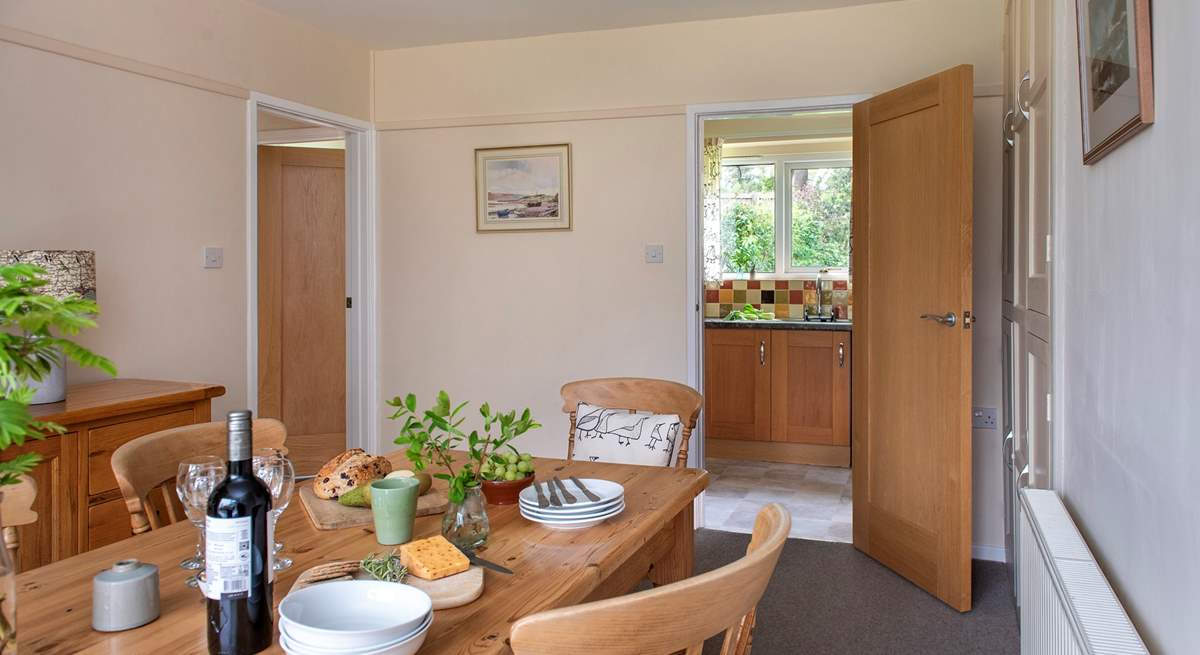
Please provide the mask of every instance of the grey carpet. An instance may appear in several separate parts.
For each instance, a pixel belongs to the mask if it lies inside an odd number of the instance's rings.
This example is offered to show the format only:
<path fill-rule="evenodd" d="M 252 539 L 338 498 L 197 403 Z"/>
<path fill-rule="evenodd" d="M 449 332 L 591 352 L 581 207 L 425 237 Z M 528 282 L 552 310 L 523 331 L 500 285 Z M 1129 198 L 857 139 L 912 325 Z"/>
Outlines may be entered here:
<path fill-rule="evenodd" d="M 857 550 L 851 544 L 789 539 L 758 609 L 758 622 L 753 634 L 753 655 L 830 654 L 1019 654 L 1017 619 L 1004 564 L 992 562 L 973 562 L 973 610 L 962 615 Z M 696 534 L 696 573 L 713 570 L 744 555 L 749 535 L 701 529 Z M 720 637 L 709 640 L 704 651 L 706 655 L 719 653 Z"/>

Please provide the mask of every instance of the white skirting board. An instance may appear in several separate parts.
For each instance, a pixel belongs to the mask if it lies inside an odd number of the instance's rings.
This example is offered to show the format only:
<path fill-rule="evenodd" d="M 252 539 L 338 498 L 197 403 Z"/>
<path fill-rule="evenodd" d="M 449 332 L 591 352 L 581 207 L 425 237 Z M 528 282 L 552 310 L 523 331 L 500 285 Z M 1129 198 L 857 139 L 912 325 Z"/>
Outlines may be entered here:
<path fill-rule="evenodd" d="M 977 544 L 972 546 L 972 559 L 997 562 L 1006 562 L 1006 557 L 1004 546 L 984 545 Z"/>

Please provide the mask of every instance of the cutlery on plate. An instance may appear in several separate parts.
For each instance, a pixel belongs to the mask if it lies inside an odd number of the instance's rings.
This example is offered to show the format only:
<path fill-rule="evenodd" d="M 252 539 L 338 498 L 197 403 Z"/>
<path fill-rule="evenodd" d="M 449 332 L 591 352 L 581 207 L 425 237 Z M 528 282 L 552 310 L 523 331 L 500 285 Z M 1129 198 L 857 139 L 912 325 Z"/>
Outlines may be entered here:
<path fill-rule="evenodd" d="M 554 487 L 551 482 L 546 482 L 547 493 L 548 493 L 551 505 L 555 507 L 562 507 L 563 504 L 558 497 Z"/>
<path fill-rule="evenodd" d="M 513 575 L 513 571 L 496 563 L 486 560 L 477 556 L 473 550 L 469 550 L 464 552 L 470 562 L 475 565 L 508 575 Z"/>
<path fill-rule="evenodd" d="M 574 504 L 578 502 L 576 497 L 569 492 L 559 477 L 555 476 L 551 479 L 557 487 L 563 499 L 568 504 Z"/>
<path fill-rule="evenodd" d="M 602 499 L 593 492 L 588 489 L 576 476 L 569 476 L 569 478 L 584 494 L 588 499 L 594 502 L 598 502 Z"/>
<path fill-rule="evenodd" d="M 543 493 L 539 484 L 535 482 L 532 486 L 535 490 L 537 497 L 538 504 L 539 508 L 547 508 L 551 505 Z"/>

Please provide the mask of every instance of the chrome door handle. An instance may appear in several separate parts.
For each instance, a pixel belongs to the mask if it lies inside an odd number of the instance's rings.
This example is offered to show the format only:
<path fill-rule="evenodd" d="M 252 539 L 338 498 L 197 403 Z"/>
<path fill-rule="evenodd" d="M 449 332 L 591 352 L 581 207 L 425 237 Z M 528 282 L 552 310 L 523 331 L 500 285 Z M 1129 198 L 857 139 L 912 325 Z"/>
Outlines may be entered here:
<path fill-rule="evenodd" d="M 1003 458 L 1005 461 L 1006 469 L 1010 471 L 1014 469 L 1014 457 L 1013 446 L 1015 442 L 1015 436 L 1013 432 L 1009 432 L 1003 442 Z"/>
<path fill-rule="evenodd" d="M 1023 76 L 1017 88 L 1017 106 L 1025 121 L 1028 121 L 1030 117 L 1029 110 L 1031 109 L 1031 105 L 1028 100 L 1024 97 L 1023 89 L 1031 87 L 1031 75 L 1029 71 L 1026 71 Z"/>
<path fill-rule="evenodd" d="M 1009 109 L 1004 116 L 1002 128 L 1002 132 L 1005 145 L 1010 149 L 1015 147 L 1014 128 L 1012 120 L 1015 116 L 1015 110 Z"/>
<path fill-rule="evenodd" d="M 838 354 L 839 368 L 844 368 L 845 360 L 845 345 L 843 341 L 838 344 Z"/>
<path fill-rule="evenodd" d="M 957 323 L 957 315 L 953 312 L 949 312 L 944 315 L 932 314 L 922 314 L 919 318 L 926 320 L 931 320 L 947 327 L 954 327 Z"/>
<path fill-rule="evenodd" d="M 759 356 L 760 358 L 760 366 L 765 366 L 765 354 L 766 356 L 765 340 L 760 340 Z"/>

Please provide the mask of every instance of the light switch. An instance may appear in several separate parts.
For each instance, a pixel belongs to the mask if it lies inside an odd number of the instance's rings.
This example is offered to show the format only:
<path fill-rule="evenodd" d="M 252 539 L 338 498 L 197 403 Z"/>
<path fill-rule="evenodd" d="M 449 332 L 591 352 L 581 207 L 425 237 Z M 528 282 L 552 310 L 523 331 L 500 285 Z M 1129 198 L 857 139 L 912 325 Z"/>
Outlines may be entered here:
<path fill-rule="evenodd" d="M 223 248 L 219 247 L 205 247 L 203 251 L 203 267 L 206 269 L 218 269 L 223 267 Z"/>
<path fill-rule="evenodd" d="M 664 248 L 662 244 L 649 244 L 645 246 L 645 263 L 652 264 L 660 264 L 664 262 Z"/>

